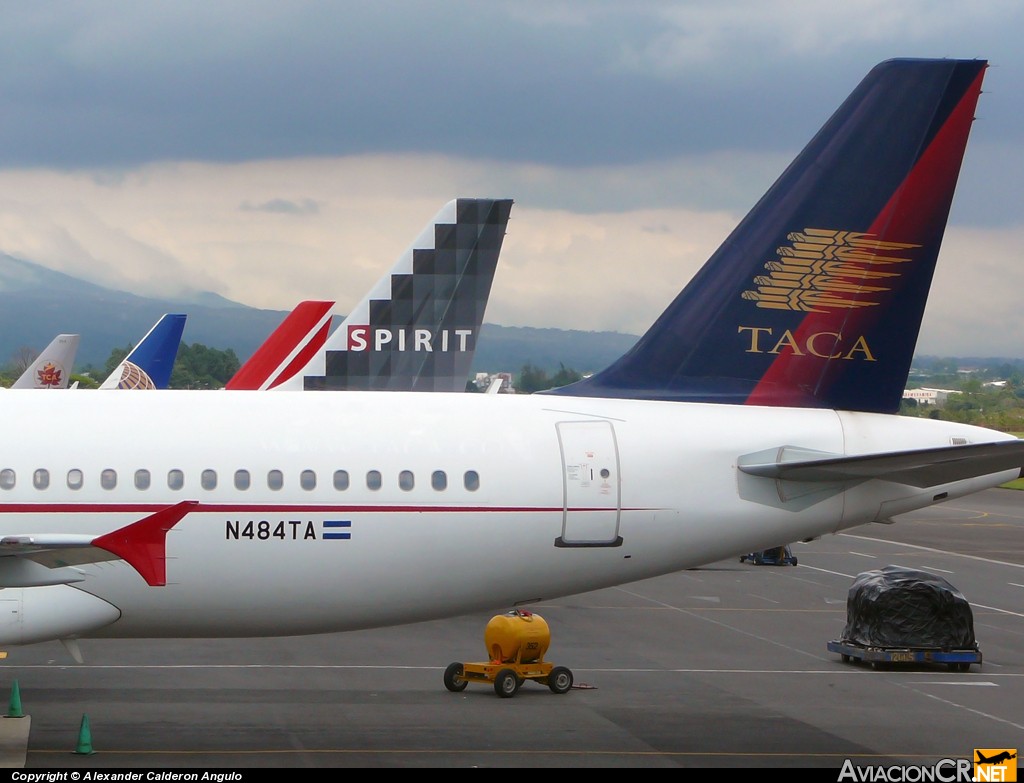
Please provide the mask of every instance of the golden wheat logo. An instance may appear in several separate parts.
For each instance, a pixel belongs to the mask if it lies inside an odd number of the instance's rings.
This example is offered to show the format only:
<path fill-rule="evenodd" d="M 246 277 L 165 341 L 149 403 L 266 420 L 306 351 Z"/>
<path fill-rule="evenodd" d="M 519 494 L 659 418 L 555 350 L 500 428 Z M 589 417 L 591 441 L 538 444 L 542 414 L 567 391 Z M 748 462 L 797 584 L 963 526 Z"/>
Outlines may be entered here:
<path fill-rule="evenodd" d="M 990 749 L 983 749 L 974 748 L 974 781 L 996 781 L 1000 783 L 1012 783 L 1017 781 L 1017 750 L 1004 748 Z"/>
<path fill-rule="evenodd" d="M 754 277 L 755 290 L 743 291 L 742 298 L 756 302 L 757 307 L 806 312 L 825 312 L 830 310 L 870 307 L 880 303 L 871 300 L 871 296 L 890 290 L 889 279 L 901 276 L 897 266 L 913 260 L 900 253 L 921 245 L 880 241 L 869 233 L 806 228 L 801 232 L 792 232 L 787 235 L 790 245 L 777 248 L 778 258 L 764 263 L 769 274 Z"/>

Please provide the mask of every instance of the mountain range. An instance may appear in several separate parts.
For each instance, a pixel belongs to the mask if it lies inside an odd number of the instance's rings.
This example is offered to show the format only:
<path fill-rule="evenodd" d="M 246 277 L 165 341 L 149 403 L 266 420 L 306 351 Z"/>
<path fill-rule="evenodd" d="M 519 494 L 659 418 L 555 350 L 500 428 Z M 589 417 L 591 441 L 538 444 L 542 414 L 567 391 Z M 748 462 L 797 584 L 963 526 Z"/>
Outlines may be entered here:
<path fill-rule="evenodd" d="M 37 353 L 58 333 L 81 334 L 75 370 L 91 365 L 103 368 L 113 349 L 133 347 L 164 313 L 184 313 L 188 316 L 182 340 L 187 344 L 199 343 L 220 350 L 232 349 L 243 363 L 287 315 L 287 311 L 256 309 L 208 292 L 186 300 L 150 298 L 100 286 L 10 255 L 0 254 L 0 365 L 8 364 L 27 350 Z M 637 336 L 614 332 L 592 332 L 546 328 L 508 327 L 484 323 L 473 362 L 472 372 L 519 372 L 526 363 L 553 374 L 561 365 L 582 372 L 593 372 L 608 365 L 635 344 Z"/>

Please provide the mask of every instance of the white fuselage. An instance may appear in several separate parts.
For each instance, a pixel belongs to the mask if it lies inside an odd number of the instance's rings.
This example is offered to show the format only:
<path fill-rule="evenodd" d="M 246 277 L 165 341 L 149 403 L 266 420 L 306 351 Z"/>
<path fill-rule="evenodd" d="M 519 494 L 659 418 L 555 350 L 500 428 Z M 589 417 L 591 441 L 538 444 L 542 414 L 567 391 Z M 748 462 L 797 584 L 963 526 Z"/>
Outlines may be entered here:
<path fill-rule="evenodd" d="M 740 456 L 788 445 L 841 455 L 946 446 L 956 437 L 983 443 L 1006 438 L 998 432 L 945 422 L 835 411 L 561 397 L 430 393 L 155 391 L 108 394 L 3 392 L 6 439 L 0 458 L 0 535 L 104 534 L 185 499 L 200 503 L 167 534 L 167 586 L 151 587 L 123 560 L 78 566 L 74 584 L 0 589 L 0 642 L 19 643 L 64 636 L 197 637 L 288 635 L 340 631 L 427 620 L 481 610 L 499 610 L 668 573 L 880 519 L 1005 482 L 1016 470 L 924 490 L 877 480 L 833 491 L 786 492 L 769 480 L 739 473 Z M 115 607 L 92 620 L 40 632 L 31 614 L 71 600 Z M 237 472 L 249 479 L 248 488 L 236 488 Z"/>

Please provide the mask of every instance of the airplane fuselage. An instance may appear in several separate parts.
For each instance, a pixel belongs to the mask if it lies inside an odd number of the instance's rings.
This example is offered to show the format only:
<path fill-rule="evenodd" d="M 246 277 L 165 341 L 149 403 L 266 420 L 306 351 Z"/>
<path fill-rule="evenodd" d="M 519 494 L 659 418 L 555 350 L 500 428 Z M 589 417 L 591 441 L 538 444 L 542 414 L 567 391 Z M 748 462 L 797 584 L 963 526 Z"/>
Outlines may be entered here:
<path fill-rule="evenodd" d="M 293 635 L 360 629 L 512 607 L 656 576 L 870 522 L 1006 482 L 1020 474 L 1010 471 L 925 489 L 882 481 L 809 488 L 745 474 L 736 469 L 741 456 L 787 445 L 839 455 L 914 449 L 1007 439 L 1002 433 L 948 422 L 828 410 L 558 397 L 432 393 L 153 391 L 143 393 L 42 395 L 30 390 L 4 392 L 8 445 L 0 454 L 0 509 L 4 535 L 103 534 L 185 499 L 199 502 L 166 536 L 167 586 L 150 587 L 128 563 L 118 560 L 55 569 L 68 583 L 20 588 L 16 572 L 0 571 L 0 644 L 75 636 L 176 637 Z M 58 437 L 73 430 L 73 442 Z"/>

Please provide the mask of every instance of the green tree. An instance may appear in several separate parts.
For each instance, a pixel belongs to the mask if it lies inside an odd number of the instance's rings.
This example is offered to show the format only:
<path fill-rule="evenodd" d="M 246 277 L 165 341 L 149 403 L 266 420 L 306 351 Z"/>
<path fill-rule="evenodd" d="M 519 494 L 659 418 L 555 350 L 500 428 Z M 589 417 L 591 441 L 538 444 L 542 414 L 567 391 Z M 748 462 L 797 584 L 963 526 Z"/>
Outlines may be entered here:
<path fill-rule="evenodd" d="M 70 383 L 73 387 L 77 383 L 76 389 L 97 389 L 100 383 L 91 374 L 82 374 L 72 374 L 70 377 Z"/>
<path fill-rule="evenodd" d="M 190 345 L 182 343 L 179 348 L 169 382 L 169 388 L 183 389 L 222 388 L 240 367 L 240 361 L 232 349 L 220 350 L 197 343 Z M 80 383 L 80 388 L 94 388 L 112 374 L 134 347 L 130 345 L 125 348 L 113 348 L 102 369 L 97 369 L 91 365 L 86 367 L 80 377 L 92 378 L 92 384 Z"/>
<path fill-rule="evenodd" d="M 545 371 L 535 366 L 530 363 L 526 363 L 523 367 L 516 383 L 516 387 L 519 392 L 527 394 L 550 388 L 551 382 Z"/>
<path fill-rule="evenodd" d="M 130 344 L 124 348 L 114 348 L 106 361 L 102 375 L 99 381 L 101 383 L 112 374 L 135 347 Z"/>
<path fill-rule="evenodd" d="M 552 388 L 564 386 L 582 379 L 582 374 L 573 369 L 565 367 L 564 363 L 559 362 L 559 370 L 550 378 L 544 370 L 529 363 L 523 366 L 516 383 L 516 388 L 519 393 L 532 393 Z"/>
<path fill-rule="evenodd" d="M 558 371 L 553 377 L 551 383 L 551 387 L 556 388 L 568 385 L 582 379 L 582 373 L 570 368 L 566 368 L 564 364 L 560 362 Z"/>
<path fill-rule="evenodd" d="M 183 389 L 193 389 L 202 388 L 211 389 L 222 388 L 239 369 L 240 361 L 232 349 L 220 350 L 197 343 L 187 345 L 183 343 L 180 347 L 169 384 L 170 388 Z"/>
<path fill-rule="evenodd" d="M 916 399 L 908 398 L 904 398 L 901 402 L 899 411 L 901 415 L 914 416 L 920 416 L 921 414 L 920 405 Z"/>

